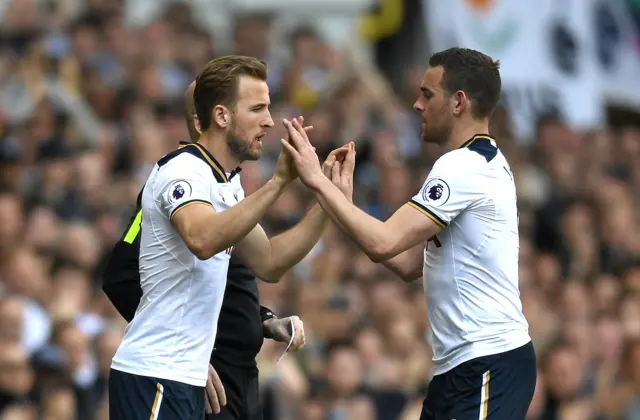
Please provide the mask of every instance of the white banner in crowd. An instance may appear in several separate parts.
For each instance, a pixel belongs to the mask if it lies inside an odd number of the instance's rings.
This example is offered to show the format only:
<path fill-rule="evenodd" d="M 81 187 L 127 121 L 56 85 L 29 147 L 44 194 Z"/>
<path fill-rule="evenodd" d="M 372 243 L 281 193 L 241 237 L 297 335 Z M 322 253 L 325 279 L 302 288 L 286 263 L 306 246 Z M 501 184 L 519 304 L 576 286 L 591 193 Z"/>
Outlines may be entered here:
<path fill-rule="evenodd" d="M 634 0 L 595 0 L 593 25 L 596 36 L 596 56 L 605 95 L 608 102 L 616 105 L 632 107 L 640 109 L 640 1 Z"/>
<path fill-rule="evenodd" d="M 424 0 L 426 25 L 432 52 L 455 46 L 468 47 L 484 52 L 501 62 L 501 74 L 503 82 L 503 100 L 512 116 L 517 136 L 528 139 L 534 133 L 536 120 L 542 115 L 559 112 L 569 123 L 578 128 L 586 129 L 598 126 L 604 119 L 603 96 L 599 87 L 600 79 L 595 56 L 592 52 L 595 48 L 595 39 L 587 22 L 593 22 L 592 12 L 594 0 Z"/>

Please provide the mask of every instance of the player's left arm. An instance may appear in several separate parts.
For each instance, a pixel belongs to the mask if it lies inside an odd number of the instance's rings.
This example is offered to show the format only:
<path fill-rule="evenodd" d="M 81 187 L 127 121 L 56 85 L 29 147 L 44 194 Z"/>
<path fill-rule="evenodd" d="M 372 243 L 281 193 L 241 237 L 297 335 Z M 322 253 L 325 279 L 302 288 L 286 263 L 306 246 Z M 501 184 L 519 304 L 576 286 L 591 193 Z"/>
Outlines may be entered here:
<path fill-rule="evenodd" d="M 319 205 L 315 205 L 297 225 L 279 235 L 269 238 L 259 224 L 236 245 L 234 252 L 260 279 L 269 282 L 278 282 L 284 273 L 304 258 L 321 237 L 328 222 L 326 215 L 322 210 Z"/>
<path fill-rule="evenodd" d="M 316 204 L 311 208 L 303 219 L 294 227 L 276 236 L 269 238 L 261 226 L 257 225 L 246 237 L 237 244 L 234 253 L 263 280 L 271 283 L 278 282 L 284 273 L 304 258 L 320 239 L 329 221 L 328 217 L 320 205 Z M 333 162 L 337 159 L 343 159 L 347 152 L 347 147 L 342 147 L 331 152 L 323 166 L 323 170 L 326 175 L 330 176 Z"/>

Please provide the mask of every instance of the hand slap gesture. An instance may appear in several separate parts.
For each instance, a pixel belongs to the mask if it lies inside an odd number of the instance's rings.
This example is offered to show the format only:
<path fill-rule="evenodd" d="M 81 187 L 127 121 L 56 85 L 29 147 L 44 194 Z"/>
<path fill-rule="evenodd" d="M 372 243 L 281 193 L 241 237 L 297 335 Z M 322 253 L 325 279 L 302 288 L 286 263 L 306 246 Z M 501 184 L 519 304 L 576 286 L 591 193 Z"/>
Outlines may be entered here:
<path fill-rule="evenodd" d="M 332 154 L 339 156 L 331 168 L 331 176 L 329 177 L 334 185 L 336 185 L 349 201 L 352 202 L 353 190 L 353 178 L 355 166 L 355 156 L 356 158 L 355 144 L 351 142 L 333 151 Z"/>
<path fill-rule="evenodd" d="M 298 174 L 289 152 L 283 148 L 278 158 L 274 174 L 274 178 L 279 180 L 287 184 L 298 178 Z M 292 120 L 299 126 L 302 127 L 305 119 L 301 116 Z M 302 128 L 302 131 L 305 135 L 313 129 L 312 125 Z M 286 142 L 290 141 L 289 135 L 288 133 Z"/>
<path fill-rule="evenodd" d="M 282 146 L 288 151 L 295 164 L 299 176 L 302 182 L 309 188 L 313 188 L 323 181 L 324 174 L 314 147 L 311 144 L 306 132 L 297 120 L 291 122 L 285 119 L 283 122 L 289 134 L 289 141 L 281 139 Z"/>

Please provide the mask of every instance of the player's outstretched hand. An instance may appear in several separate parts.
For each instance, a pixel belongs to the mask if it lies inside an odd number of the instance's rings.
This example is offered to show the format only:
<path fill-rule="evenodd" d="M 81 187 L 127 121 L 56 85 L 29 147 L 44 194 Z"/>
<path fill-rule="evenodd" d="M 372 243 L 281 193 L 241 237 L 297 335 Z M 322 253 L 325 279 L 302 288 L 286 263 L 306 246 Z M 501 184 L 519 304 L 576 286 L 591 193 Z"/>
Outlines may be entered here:
<path fill-rule="evenodd" d="M 352 142 L 335 150 L 332 153 L 336 152 L 338 157 L 332 166 L 330 179 L 340 190 L 350 202 L 352 202 L 353 192 L 353 175 L 355 167 L 355 144 Z"/>
<path fill-rule="evenodd" d="M 300 178 L 305 185 L 313 189 L 321 182 L 324 176 L 319 160 L 314 148 L 311 144 L 305 131 L 297 120 L 292 121 L 282 120 L 289 134 L 289 139 L 281 139 L 284 148 L 288 151 L 294 162 Z"/>
<path fill-rule="evenodd" d="M 349 145 L 346 145 L 332 151 L 328 156 L 324 162 L 322 166 L 323 173 L 328 179 L 332 179 L 332 171 L 334 163 L 337 162 L 343 163 L 349 149 Z"/>
<path fill-rule="evenodd" d="M 298 172 L 290 154 L 284 147 L 280 153 L 273 178 L 278 181 L 288 184 L 298 178 Z M 293 119 L 299 127 L 300 126 L 305 136 L 307 132 L 311 131 L 314 127 L 310 126 L 302 128 L 305 119 L 301 116 Z M 286 142 L 290 142 L 290 136 L 288 133 Z"/>
<path fill-rule="evenodd" d="M 304 325 L 301 319 L 297 315 L 285 318 L 275 318 L 265 321 L 264 325 L 268 330 L 271 336 L 275 341 L 287 343 L 288 344 L 291 339 L 291 333 L 292 331 L 290 327 L 292 322 L 295 330 L 295 336 L 293 342 L 288 350 L 289 352 L 297 350 L 305 345 Z"/>
<path fill-rule="evenodd" d="M 211 364 L 209 367 L 209 371 L 208 378 L 205 390 L 206 410 L 209 414 L 213 413 L 217 414 L 221 412 L 221 407 L 225 406 L 227 403 L 224 387 L 216 371 Z"/>

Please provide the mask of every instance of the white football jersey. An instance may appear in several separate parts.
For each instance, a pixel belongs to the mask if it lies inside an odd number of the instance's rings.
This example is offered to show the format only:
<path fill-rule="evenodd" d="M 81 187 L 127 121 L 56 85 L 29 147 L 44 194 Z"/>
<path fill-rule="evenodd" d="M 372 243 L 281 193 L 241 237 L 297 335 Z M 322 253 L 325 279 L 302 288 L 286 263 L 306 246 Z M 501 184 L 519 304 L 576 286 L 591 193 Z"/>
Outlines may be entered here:
<path fill-rule="evenodd" d="M 491 137 L 478 134 L 458 149 L 448 152 L 437 160 L 421 190 L 409 203 L 443 228 L 439 234 L 428 241 L 424 254 L 424 286 L 429 316 L 435 375 L 442 374 L 471 359 L 504 352 L 523 346 L 530 341 L 527 322 L 522 311 L 518 281 L 519 238 L 515 183 L 509 165 Z"/>
<path fill-rule="evenodd" d="M 236 195 L 238 197 L 236 197 L 238 202 L 244 199 L 245 197 L 245 193 L 242 186 L 241 182 L 241 178 L 239 174 L 232 174 L 229 180 L 230 184 L 231 184 L 232 190 Z"/>
<path fill-rule="evenodd" d="M 215 339 L 219 314 L 226 285 L 228 265 L 232 249 L 221 252 L 206 261 L 199 260 L 188 248 L 170 221 L 178 210 L 195 203 L 204 203 L 213 206 L 218 213 L 235 205 L 244 194 L 240 185 L 232 185 L 220 165 L 202 146 L 193 143 L 169 154 L 156 164 L 145 185 L 142 197 L 142 215 L 139 266 L 143 295 L 134 318 L 125 330 L 125 336 L 112 361 L 112 368 L 128 373 L 172 380 L 196 386 L 206 386 L 209 362 Z"/>

